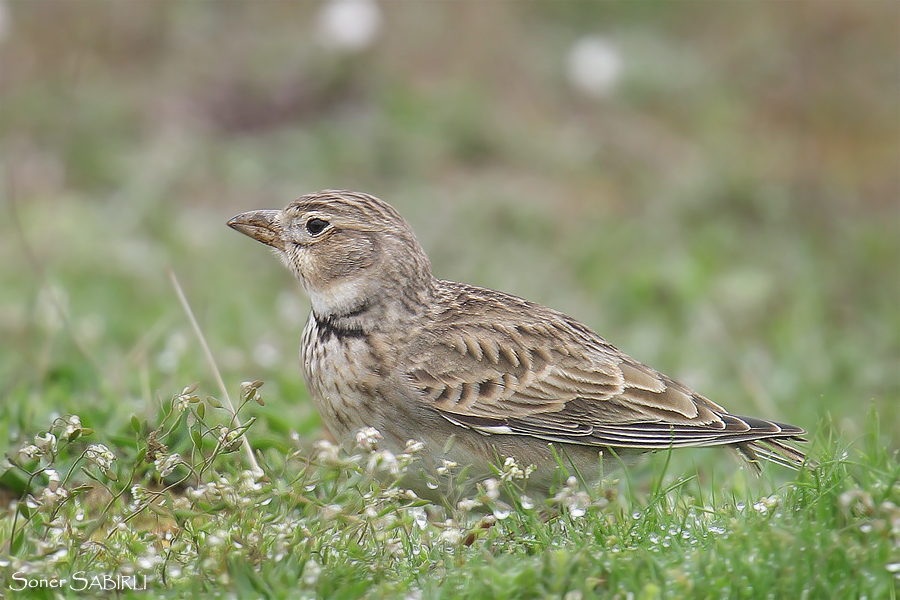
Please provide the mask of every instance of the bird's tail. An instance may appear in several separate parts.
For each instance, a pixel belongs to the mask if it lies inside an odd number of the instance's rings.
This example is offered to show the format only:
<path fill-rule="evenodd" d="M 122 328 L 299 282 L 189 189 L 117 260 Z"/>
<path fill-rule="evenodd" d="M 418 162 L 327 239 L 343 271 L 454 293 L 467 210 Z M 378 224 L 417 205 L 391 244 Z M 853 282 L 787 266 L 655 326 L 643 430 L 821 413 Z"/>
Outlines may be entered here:
<path fill-rule="evenodd" d="M 761 472 L 760 459 L 796 470 L 805 465 L 814 466 L 813 462 L 809 461 L 804 452 L 786 443 L 785 440 L 790 440 L 796 442 L 806 442 L 807 440 L 797 435 L 785 438 L 766 438 L 735 444 L 736 450 L 758 476 Z"/>

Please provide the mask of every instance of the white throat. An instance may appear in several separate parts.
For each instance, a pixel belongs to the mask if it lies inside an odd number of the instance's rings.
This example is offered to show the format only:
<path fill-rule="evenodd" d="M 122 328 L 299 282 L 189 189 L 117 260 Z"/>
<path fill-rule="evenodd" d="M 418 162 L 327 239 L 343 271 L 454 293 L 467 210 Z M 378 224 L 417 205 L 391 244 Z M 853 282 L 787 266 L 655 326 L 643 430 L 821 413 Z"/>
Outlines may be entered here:
<path fill-rule="evenodd" d="M 360 278 L 336 283 L 326 290 L 306 290 L 309 295 L 314 313 L 320 317 L 326 317 L 330 315 L 338 315 L 350 313 L 359 309 L 366 301 L 366 295 Z"/>

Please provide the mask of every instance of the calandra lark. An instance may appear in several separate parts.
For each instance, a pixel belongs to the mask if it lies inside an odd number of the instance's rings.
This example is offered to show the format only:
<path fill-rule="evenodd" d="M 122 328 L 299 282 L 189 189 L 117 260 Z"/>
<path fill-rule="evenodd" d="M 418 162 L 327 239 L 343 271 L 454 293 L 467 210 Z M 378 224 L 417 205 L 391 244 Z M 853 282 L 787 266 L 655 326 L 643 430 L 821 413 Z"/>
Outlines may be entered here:
<path fill-rule="evenodd" d="M 763 419 L 734 415 L 680 383 L 627 356 L 583 324 L 555 310 L 502 292 L 434 278 L 429 261 L 408 223 L 390 205 L 368 194 L 328 190 L 301 197 L 282 210 L 260 210 L 239 214 L 227 225 L 273 248 L 308 293 L 313 307 L 304 331 L 300 355 L 307 387 L 326 425 L 341 443 L 351 448 L 360 429 L 373 426 L 382 434 L 385 449 L 402 452 L 408 440 L 421 441 L 426 464 L 439 465 L 445 460 L 471 466 L 474 476 L 487 476 L 496 460 L 511 456 L 522 466 L 535 465 L 527 488 L 548 491 L 562 457 L 586 477 L 596 477 L 602 468 L 608 471 L 649 451 L 692 446 L 728 446 L 737 450 L 757 472 L 759 457 L 789 466 L 802 465 L 805 455 L 784 440 L 802 441 L 802 428 Z"/>

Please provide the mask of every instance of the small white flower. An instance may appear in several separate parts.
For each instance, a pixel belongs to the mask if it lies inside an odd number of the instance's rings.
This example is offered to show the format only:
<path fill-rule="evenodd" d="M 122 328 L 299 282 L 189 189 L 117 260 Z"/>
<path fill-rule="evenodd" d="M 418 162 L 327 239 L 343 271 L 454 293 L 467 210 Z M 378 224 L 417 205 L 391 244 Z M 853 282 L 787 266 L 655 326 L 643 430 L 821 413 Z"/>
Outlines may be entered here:
<path fill-rule="evenodd" d="M 377 36 L 382 24 L 382 16 L 380 8 L 374 0 L 329 0 L 321 5 L 318 17 L 318 35 L 322 43 L 331 48 L 344 51 L 360 51 L 371 45 Z"/>
<path fill-rule="evenodd" d="M 499 498 L 500 488 L 500 481 L 494 478 L 491 478 L 484 480 L 483 485 L 485 490 L 485 494 L 488 499 L 492 501 Z"/>
<path fill-rule="evenodd" d="M 174 471 L 175 467 L 183 463 L 182 459 L 178 453 L 174 453 L 165 457 L 158 458 L 154 463 L 161 477 L 165 477 L 169 475 Z"/>
<path fill-rule="evenodd" d="M 420 529 L 424 530 L 428 526 L 427 516 L 424 508 L 420 507 L 414 507 L 409 511 L 413 518 L 415 525 Z"/>
<path fill-rule="evenodd" d="M 410 439 L 406 442 L 405 453 L 410 454 L 416 454 L 424 449 L 424 445 L 422 442 Z"/>
<path fill-rule="evenodd" d="M 190 402 L 190 398 L 182 394 L 177 396 L 174 401 L 174 409 L 179 412 L 183 412 L 187 410 L 189 406 Z"/>
<path fill-rule="evenodd" d="M 79 415 L 71 415 L 65 420 L 66 426 L 62 434 L 62 437 L 67 440 L 76 434 L 80 435 L 83 430 L 82 424 Z"/>
<path fill-rule="evenodd" d="M 388 471 L 395 476 L 400 473 L 400 465 L 395 455 L 391 452 L 387 450 L 379 450 L 372 453 L 369 458 L 367 465 L 367 470 L 370 474 L 376 471 Z"/>
<path fill-rule="evenodd" d="M 384 440 L 382 435 L 375 427 L 364 427 L 357 432 L 356 437 L 356 445 L 362 449 L 371 452 L 377 449 L 379 441 Z"/>
<path fill-rule="evenodd" d="M 48 453 L 55 454 L 57 450 L 57 437 L 53 434 L 49 432 L 41 435 L 36 435 L 34 438 L 34 444 L 40 449 L 42 453 Z"/>
<path fill-rule="evenodd" d="M 43 452 L 37 445 L 33 444 L 28 444 L 19 449 L 18 454 L 25 457 L 30 460 L 41 457 Z"/>
<path fill-rule="evenodd" d="M 130 491 L 132 497 L 136 502 L 140 502 L 146 499 L 147 495 L 147 490 L 141 484 L 136 484 L 131 487 Z"/>
<path fill-rule="evenodd" d="M 457 466 L 456 462 L 444 459 L 442 459 L 442 465 L 436 468 L 437 473 L 441 475 L 445 475 L 449 474 L 451 469 Z"/>
<path fill-rule="evenodd" d="M 245 381 L 240 384 L 241 392 L 242 397 L 249 401 L 253 401 L 261 405 L 265 405 L 258 390 L 264 383 L 263 381 L 257 380 L 255 381 Z"/>
<path fill-rule="evenodd" d="M 65 501 L 68 497 L 68 492 L 63 488 L 56 486 L 44 488 L 40 498 L 38 501 L 39 505 L 46 508 L 52 508 Z"/>
<path fill-rule="evenodd" d="M 443 530 L 440 535 L 440 540 L 446 542 L 450 544 L 457 544 L 462 538 L 462 531 L 458 528 L 454 527 L 450 527 Z"/>
<path fill-rule="evenodd" d="M 59 475 L 57 471 L 53 469 L 46 469 L 45 472 L 48 478 L 48 487 L 51 492 L 56 492 L 59 484 L 61 480 Z"/>
<path fill-rule="evenodd" d="M 501 472 L 501 481 L 508 481 L 516 479 L 520 480 L 525 479 L 534 471 L 535 467 L 534 465 L 530 465 L 523 470 L 513 457 L 507 457 L 504 462 Z"/>
<path fill-rule="evenodd" d="M 339 446 L 327 440 L 318 440 L 313 443 L 313 447 L 316 453 L 315 459 L 326 464 L 335 464 L 339 462 Z"/>
<path fill-rule="evenodd" d="M 610 95 L 615 89 L 620 81 L 623 68 L 623 62 L 619 48 L 614 43 L 600 36 L 592 35 L 580 38 L 570 49 L 567 59 L 567 73 L 570 84 L 580 92 L 591 97 L 600 98 Z"/>
<path fill-rule="evenodd" d="M 97 465 L 101 470 L 105 471 L 110 469 L 113 461 L 117 458 L 115 456 L 104 444 L 92 444 L 85 450 L 85 457 L 91 462 Z"/>
<path fill-rule="evenodd" d="M 176 395 L 173 401 L 173 408 L 179 412 L 183 412 L 188 409 L 191 403 L 196 403 L 200 401 L 199 397 L 194 394 L 195 390 L 198 388 L 198 384 L 193 384 L 193 385 L 185 387 L 180 394 Z"/>
<path fill-rule="evenodd" d="M 468 498 L 464 498 L 457 503 L 457 507 L 460 511 L 464 512 L 468 512 L 483 505 L 481 504 L 483 503 L 477 500 Z"/>

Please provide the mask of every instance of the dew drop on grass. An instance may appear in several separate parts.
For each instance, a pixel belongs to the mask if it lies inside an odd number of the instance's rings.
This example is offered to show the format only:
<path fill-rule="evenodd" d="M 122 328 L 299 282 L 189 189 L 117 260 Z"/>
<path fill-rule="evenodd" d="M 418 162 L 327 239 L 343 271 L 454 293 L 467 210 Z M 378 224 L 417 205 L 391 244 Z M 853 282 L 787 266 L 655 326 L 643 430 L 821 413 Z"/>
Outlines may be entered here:
<path fill-rule="evenodd" d="M 499 520 L 504 520 L 510 516 L 510 510 L 506 507 L 501 507 L 499 506 L 494 508 L 493 515 Z"/>
<path fill-rule="evenodd" d="M 420 507 L 412 508 L 412 514 L 416 525 L 421 529 L 425 529 L 427 525 L 427 519 L 426 514 L 424 509 Z"/>

